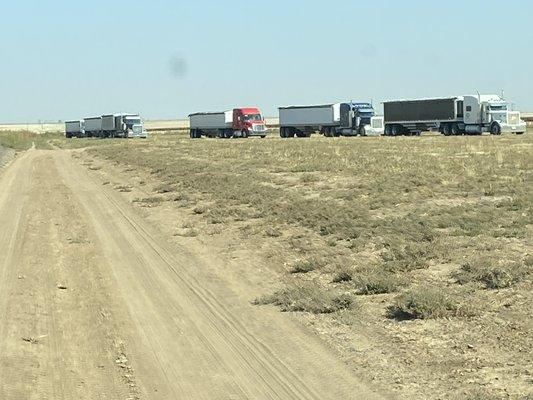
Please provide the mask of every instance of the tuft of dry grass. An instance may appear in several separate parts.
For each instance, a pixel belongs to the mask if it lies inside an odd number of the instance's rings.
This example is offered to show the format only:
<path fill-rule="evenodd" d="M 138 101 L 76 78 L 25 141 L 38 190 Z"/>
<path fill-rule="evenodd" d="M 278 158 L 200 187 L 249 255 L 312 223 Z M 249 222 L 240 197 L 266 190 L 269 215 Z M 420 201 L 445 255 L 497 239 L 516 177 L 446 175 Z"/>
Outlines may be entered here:
<path fill-rule="evenodd" d="M 281 311 L 307 312 L 315 314 L 332 313 L 344 309 L 351 308 L 355 305 L 353 297 L 347 294 L 337 293 L 330 291 L 324 291 L 317 285 L 313 283 L 304 283 L 291 285 L 277 291 L 272 294 L 254 300 L 253 304 L 258 305 L 264 305 L 271 304 L 279 307 Z"/>
<path fill-rule="evenodd" d="M 323 259 L 313 258 L 308 258 L 310 259 L 299 260 L 294 263 L 290 269 L 290 273 L 294 274 L 303 273 L 307 273 L 315 270 L 325 266 L 327 262 Z"/>
<path fill-rule="evenodd" d="M 482 258 L 473 259 L 463 264 L 458 272 L 454 274 L 459 284 L 464 284 L 472 282 L 481 282 L 489 289 L 501 289 L 510 287 L 528 278 L 533 272 L 531 261 L 527 258 L 522 262 L 516 262 L 487 257 L 480 257 Z"/>
<path fill-rule="evenodd" d="M 448 294 L 441 288 L 430 288 L 429 287 L 413 289 L 400 295 L 395 299 L 393 304 L 388 309 L 388 313 L 389 317 L 400 320 L 409 319 L 429 319 L 468 316 L 472 315 L 472 311 L 462 304 L 453 296 Z"/>

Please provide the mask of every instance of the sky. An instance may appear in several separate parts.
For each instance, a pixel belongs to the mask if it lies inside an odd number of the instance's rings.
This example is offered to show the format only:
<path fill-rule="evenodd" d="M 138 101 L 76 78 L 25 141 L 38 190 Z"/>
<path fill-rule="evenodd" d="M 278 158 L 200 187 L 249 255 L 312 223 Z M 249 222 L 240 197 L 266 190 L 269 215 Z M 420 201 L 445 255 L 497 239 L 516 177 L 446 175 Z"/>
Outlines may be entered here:
<path fill-rule="evenodd" d="M 522 111 L 533 111 L 533 1 L 424 0 L 294 0 L 244 1 L 236 0 L 170 1 L 156 0 L 28 1 L 3 1 L 0 29 L 0 123 L 55 121 L 116 112 L 138 112 L 146 119 L 182 119 L 192 112 L 225 110 L 241 106 L 259 106 L 267 116 L 276 116 L 278 106 L 349 101 L 372 101 L 379 110 L 381 101 L 402 98 L 433 97 L 477 93 L 500 94 L 503 89 L 506 98 Z"/>

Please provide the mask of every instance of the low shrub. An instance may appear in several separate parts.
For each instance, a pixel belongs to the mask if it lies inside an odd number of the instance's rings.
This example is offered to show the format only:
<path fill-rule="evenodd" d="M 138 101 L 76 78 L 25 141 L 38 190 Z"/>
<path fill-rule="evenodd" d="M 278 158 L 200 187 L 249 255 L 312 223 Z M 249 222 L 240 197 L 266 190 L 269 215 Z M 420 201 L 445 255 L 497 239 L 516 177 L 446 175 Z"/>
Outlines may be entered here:
<path fill-rule="evenodd" d="M 310 259 L 302 260 L 297 261 L 291 268 L 289 272 L 295 274 L 298 273 L 307 273 L 313 271 L 326 265 L 326 261 L 315 258 Z"/>
<path fill-rule="evenodd" d="M 497 259 L 485 257 L 481 259 L 468 261 L 462 265 L 460 270 L 454 275 L 458 283 L 463 284 L 474 282 L 478 282 L 482 283 L 489 289 L 497 289 L 508 288 L 525 279 L 531 274 L 531 266 L 527 266 L 527 259 L 522 263 L 507 261 L 503 262 Z"/>
<path fill-rule="evenodd" d="M 388 310 L 389 317 L 401 320 L 408 319 L 426 319 L 441 318 L 461 316 L 466 316 L 471 314 L 465 307 L 460 304 L 451 296 L 445 293 L 442 289 L 432 288 L 418 288 L 398 296 Z"/>
<path fill-rule="evenodd" d="M 387 271 L 376 271 L 359 275 L 353 278 L 358 294 L 363 295 L 369 295 L 391 293 L 395 292 L 404 284 L 404 280 L 397 276 Z"/>
<path fill-rule="evenodd" d="M 349 295 L 336 293 L 329 291 L 324 291 L 314 284 L 310 283 L 306 283 L 286 287 L 271 294 L 255 300 L 252 304 L 259 305 L 271 304 L 279 307 L 282 311 L 286 312 L 290 311 L 297 312 L 307 312 L 315 314 L 330 313 L 353 307 L 354 303 L 354 299 Z"/>

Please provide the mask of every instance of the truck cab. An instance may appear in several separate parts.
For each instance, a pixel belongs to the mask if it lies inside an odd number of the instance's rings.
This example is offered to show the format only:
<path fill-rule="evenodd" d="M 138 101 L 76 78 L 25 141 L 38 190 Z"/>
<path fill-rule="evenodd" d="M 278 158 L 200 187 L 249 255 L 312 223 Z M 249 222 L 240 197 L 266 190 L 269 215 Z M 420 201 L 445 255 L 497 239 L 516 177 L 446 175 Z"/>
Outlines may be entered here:
<path fill-rule="evenodd" d="M 257 108 L 235 108 L 233 111 L 233 122 L 234 136 L 239 136 L 243 137 L 256 136 L 263 138 L 267 135 L 267 129 L 265 121 L 259 109 Z"/>
<path fill-rule="evenodd" d="M 147 132 L 144 128 L 143 123 L 139 115 L 125 115 L 122 122 L 123 124 L 123 130 L 126 137 L 138 137 L 147 138 Z"/>
<path fill-rule="evenodd" d="M 338 129 L 338 133 L 345 136 L 354 136 L 359 135 L 363 136 L 372 135 L 382 135 L 384 131 L 383 118 L 375 116 L 375 111 L 371 103 L 352 103 L 340 103 L 340 129 Z M 349 114 L 347 116 L 343 115 L 347 113 Z"/>
<path fill-rule="evenodd" d="M 501 97 L 496 95 L 481 95 L 479 96 L 464 96 L 464 121 L 467 131 L 476 131 L 476 133 L 487 132 L 497 135 L 504 133 L 512 132 L 520 134 L 526 132 L 526 126 L 525 122 L 521 120 L 519 111 L 511 111 L 508 102 Z"/>

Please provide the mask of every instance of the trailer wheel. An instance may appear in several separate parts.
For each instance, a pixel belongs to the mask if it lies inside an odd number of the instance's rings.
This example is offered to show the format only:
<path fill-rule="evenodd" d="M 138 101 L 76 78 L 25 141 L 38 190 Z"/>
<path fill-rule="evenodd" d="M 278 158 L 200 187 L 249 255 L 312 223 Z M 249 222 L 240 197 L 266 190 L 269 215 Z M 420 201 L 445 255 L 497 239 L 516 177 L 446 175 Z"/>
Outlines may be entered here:
<path fill-rule="evenodd" d="M 450 136 L 452 132 L 452 129 L 450 124 L 444 124 L 443 128 L 443 132 L 445 136 Z"/>
<path fill-rule="evenodd" d="M 459 127 L 457 123 L 455 123 L 451 125 L 451 134 L 456 136 L 461 134 Z"/>
<path fill-rule="evenodd" d="M 384 130 L 385 136 L 391 136 L 392 134 L 392 126 L 390 124 L 386 124 L 385 127 L 385 132 Z"/>
<path fill-rule="evenodd" d="M 72 138 L 72 134 L 68 132 L 66 132 L 66 138 Z"/>
<path fill-rule="evenodd" d="M 401 126 L 397 124 L 393 124 L 395 125 L 392 125 L 392 129 L 391 130 L 392 136 L 397 136 L 401 135 Z"/>
<path fill-rule="evenodd" d="M 498 123 L 494 123 L 491 125 L 490 132 L 493 135 L 500 135 L 501 133 L 501 128 L 499 124 Z"/>

